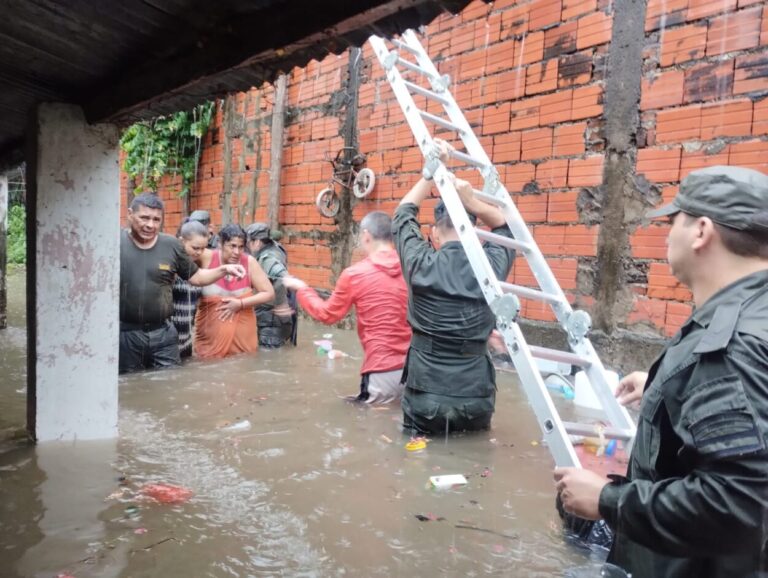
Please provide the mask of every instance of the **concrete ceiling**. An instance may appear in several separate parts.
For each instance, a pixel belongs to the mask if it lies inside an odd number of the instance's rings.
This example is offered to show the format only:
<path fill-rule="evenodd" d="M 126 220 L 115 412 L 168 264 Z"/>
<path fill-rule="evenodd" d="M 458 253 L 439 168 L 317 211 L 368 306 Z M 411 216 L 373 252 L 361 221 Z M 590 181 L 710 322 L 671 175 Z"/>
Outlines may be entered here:
<path fill-rule="evenodd" d="M 364 43 L 371 34 L 391 35 L 431 21 L 443 11 L 458 12 L 470 0 L 10 0 L 0 0 L 0 117 L 0 166 L 8 166 L 21 160 L 28 117 L 39 102 L 66 102 L 81 105 L 90 122 L 107 121 L 123 124 L 187 108 L 228 92 L 242 91 L 274 79 L 279 73 Z"/>

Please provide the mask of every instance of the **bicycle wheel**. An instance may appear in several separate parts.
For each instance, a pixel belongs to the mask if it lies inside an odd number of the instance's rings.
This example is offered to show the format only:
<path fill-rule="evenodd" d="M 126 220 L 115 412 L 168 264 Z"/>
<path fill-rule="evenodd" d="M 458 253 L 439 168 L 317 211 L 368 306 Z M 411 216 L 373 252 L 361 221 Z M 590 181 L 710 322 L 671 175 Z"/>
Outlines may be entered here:
<path fill-rule="evenodd" d="M 316 199 L 316 205 L 321 215 L 331 218 L 337 215 L 340 209 L 340 200 L 334 189 L 329 187 L 320 191 Z"/>
<path fill-rule="evenodd" d="M 370 168 L 362 168 L 357 174 L 353 183 L 353 193 L 355 197 L 361 199 L 367 196 L 373 189 L 375 185 L 375 173 Z"/>

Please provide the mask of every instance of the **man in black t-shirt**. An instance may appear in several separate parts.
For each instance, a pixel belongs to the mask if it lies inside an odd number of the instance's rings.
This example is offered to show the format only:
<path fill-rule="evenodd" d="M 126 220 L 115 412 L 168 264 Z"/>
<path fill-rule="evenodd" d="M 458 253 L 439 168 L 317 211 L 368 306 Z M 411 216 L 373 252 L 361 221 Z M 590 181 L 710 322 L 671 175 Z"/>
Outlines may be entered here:
<path fill-rule="evenodd" d="M 208 285 L 227 275 L 244 276 L 245 272 L 241 265 L 223 265 L 214 269 L 201 269 L 191 261 L 177 238 L 159 232 L 163 218 L 163 203 L 156 195 L 142 194 L 135 197 L 128 211 L 129 228 L 121 232 L 121 247 L 119 373 L 145 369 L 171 366 L 180 364 L 177 332 L 170 320 L 173 312 L 172 285 L 176 275 L 188 281 L 193 285 Z"/>

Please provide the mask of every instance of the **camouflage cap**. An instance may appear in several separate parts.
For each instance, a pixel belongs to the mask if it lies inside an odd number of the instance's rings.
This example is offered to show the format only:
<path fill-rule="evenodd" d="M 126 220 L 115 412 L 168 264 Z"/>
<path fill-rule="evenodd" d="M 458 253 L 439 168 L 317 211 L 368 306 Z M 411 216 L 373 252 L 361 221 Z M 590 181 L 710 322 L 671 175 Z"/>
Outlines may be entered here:
<path fill-rule="evenodd" d="M 253 223 L 246 228 L 246 233 L 249 240 L 262 240 L 270 238 L 270 230 L 268 224 L 259 222 L 255 222 L 257 223 Z"/>
<path fill-rule="evenodd" d="M 755 170 L 740 167 L 714 166 L 692 172 L 682 181 L 678 192 L 672 202 L 648 213 L 647 217 L 652 219 L 683 212 L 693 216 L 708 217 L 718 224 L 744 231 L 768 231 L 768 176 Z"/>
<path fill-rule="evenodd" d="M 195 210 L 190 214 L 189 219 L 191 221 L 196 221 L 202 223 L 206 225 L 210 224 L 211 220 L 210 213 L 205 210 Z"/>
<path fill-rule="evenodd" d="M 434 209 L 434 220 L 436 224 L 442 219 L 449 216 L 447 208 L 444 202 L 441 198 L 436 205 Z M 477 220 L 476 216 L 470 213 L 467 213 L 471 223 L 474 226 Z"/>

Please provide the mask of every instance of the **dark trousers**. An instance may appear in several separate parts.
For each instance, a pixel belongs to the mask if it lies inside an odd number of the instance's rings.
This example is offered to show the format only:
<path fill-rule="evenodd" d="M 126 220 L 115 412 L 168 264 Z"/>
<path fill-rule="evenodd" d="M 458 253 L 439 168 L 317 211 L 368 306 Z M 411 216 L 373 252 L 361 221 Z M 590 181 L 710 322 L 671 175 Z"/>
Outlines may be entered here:
<path fill-rule="evenodd" d="M 119 373 L 124 373 L 149 369 L 176 366 L 181 364 L 179 351 L 178 334 L 173 324 L 169 321 L 157 328 L 136 328 L 121 323 L 119 342 Z"/>
<path fill-rule="evenodd" d="M 447 432 L 480 431 L 490 429 L 491 421 L 495 405 L 495 392 L 486 397 L 463 397 L 447 396 L 413 389 L 406 387 L 402 400 L 403 418 L 403 427 L 419 434 L 443 434 Z"/>

